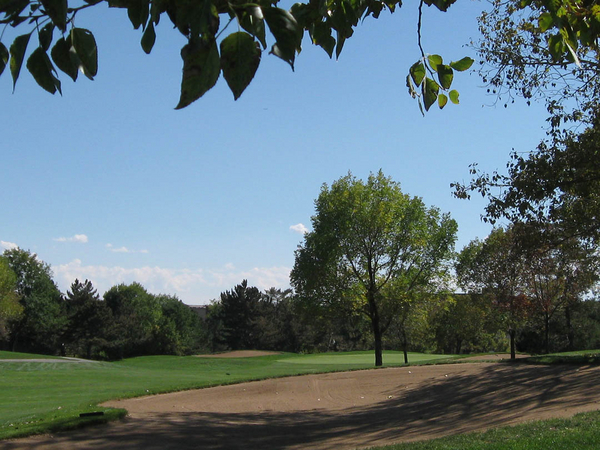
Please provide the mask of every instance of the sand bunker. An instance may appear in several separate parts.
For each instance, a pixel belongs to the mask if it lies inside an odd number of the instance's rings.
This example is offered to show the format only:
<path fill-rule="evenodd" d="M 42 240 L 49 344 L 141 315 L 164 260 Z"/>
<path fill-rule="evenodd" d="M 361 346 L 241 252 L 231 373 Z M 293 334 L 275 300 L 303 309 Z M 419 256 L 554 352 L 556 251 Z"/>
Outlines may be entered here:
<path fill-rule="evenodd" d="M 452 365 L 420 366 L 294 377 L 111 402 L 111 406 L 127 409 L 131 414 L 125 421 L 52 436 L 41 436 L 1 443 L 3 449 L 115 449 L 252 449 L 352 449 L 403 441 L 420 440 L 551 417 L 563 417 L 600 408 L 600 367 L 554 366 L 537 366 L 522 364 L 464 363 Z"/>

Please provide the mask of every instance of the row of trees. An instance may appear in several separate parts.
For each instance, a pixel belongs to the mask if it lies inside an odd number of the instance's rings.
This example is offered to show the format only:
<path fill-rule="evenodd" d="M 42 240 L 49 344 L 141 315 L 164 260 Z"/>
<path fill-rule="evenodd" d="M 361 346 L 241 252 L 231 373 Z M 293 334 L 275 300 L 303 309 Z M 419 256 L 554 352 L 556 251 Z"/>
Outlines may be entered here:
<path fill-rule="evenodd" d="M 375 348 L 375 337 L 368 308 L 352 306 L 348 299 L 318 302 L 309 297 L 274 288 L 262 292 L 245 281 L 224 293 L 210 305 L 206 319 L 202 320 L 195 311 L 173 296 L 149 294 L 139 283 L 115 285 L 100 298 L 90 282 L 75 280 L 67 294 L 62 296 L 51 279 L 50 267 L 28 252 L 14 248 L 0 257 L 0 345 L 6 348 L 102 359 L 112 359 L 149 354 L 187 354 L 234 349 L 258 349 L 299 352 L 363 350 Z M 388 316 L 389 306 L 382 308 L 381 318 L 387 323 L 379 345 L 384 349 L 462 353 L 505 350 L 509 347 L 522 351 L 537 352 L 598 347 L 600 343 L 600 304 L 593 299 L 581 297 L 596 281 L 595 266 L 583 264 L 582 259 L 567 260 L 576 253 L 547 253 L 537 266 L 545 270 L 536 270 L 514 254 L 520 244 L 515 230 L 496 229 L 485 241 L 474 241 L 463 249 L 456 261 L 457 282 L 470 294 L 455 294 L 439 288 L 416 289 L 393 308 L 393 316 Z M 22 268 L 17 276 L 11 267 Z"/>
<path fill-rule="evenodd" d="M 556 233 L 552 226 L 541 227 L 539 223 L 516 224 L 507 229 L 497 228 L 483 241 L 475 240 L 465 247 L 455 260 L 454 245 L 457 224 L 446 214 L 425 206 L 421 199 L 403 194 L 398 185 L 380 171 L 362 182 L 349 174 L 329 186 L 324 185 L 317 200 L 313 228 L 296 252 L 296 262 L 290 278 L 297 295 L 280 293 L 269 298 L 243 284 L 223 294 L 212 317 L 222 328 L 222 343 L 232 348 L 269 348 L 296 351 L 304 349 L 375 348 L 375 365 L 382 365 L 382 348 L 433 350 L 448 352 L 506 350 L 506 335 L 514 358 L 518 341 L 521 350 L 540 352 L 556 349 L 574 349 L 577 343 L 594 346 L 598 343 L 582 336 L 576 325 L 585 321 L 582 314 L 595 310 L 594 303 L 586 302 L 598 280 L 598 256 L 594 242 L 575 235 L 556 242 Z M 465 294 L 453 293 L 457 284 Z"/>
<path fill-rule="evenodd" d="M 197 353 L 206 347 L 206 335 L 199 315 L 174 296 L 149 294 L 139 283 L 117 285 L 108 290 L 101 299 L 91 282 L 75 280 L 65 296 L 61 293 L 52 279 L 52 273 L 49 265 L 39 260 L 35 254 L 17 248 L 5 251 L 0 258 L 0 346 L 14 351 L 20 350 L 54 354 L 59 353 L 89 358 L 112 359 L 145 354 L 184 354 Z"/>

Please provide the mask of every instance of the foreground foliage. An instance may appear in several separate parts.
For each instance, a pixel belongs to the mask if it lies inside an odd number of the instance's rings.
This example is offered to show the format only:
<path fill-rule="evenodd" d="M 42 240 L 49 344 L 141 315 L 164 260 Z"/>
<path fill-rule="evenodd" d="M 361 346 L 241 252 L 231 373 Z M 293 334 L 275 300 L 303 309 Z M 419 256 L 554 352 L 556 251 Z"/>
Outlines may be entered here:
<path fill-rule="evenodd" d="M 255 2 L 212 0 L 192 2 L 185 0 L 86 0 L 82 2 L 62 0 L 3 0 L 0 4 L 0 23 L 26 30 L 24 34 L 17 36 L 9 47 L 0 42 L 0 74 L 8 64 L 15 85 L 24 64 L 40 86 L 50 93 L 63 92 L 57 69 L 76 81 L 79 71 L 91 80 L 98 74 L 98 48 L 92 31 L 75 25 L 75 18 L 83 11 L 106 2 L 109 7 L 125 9 L 134 28 L 142 31 L 141 46 L 144 52 L 150 53 L 156 41 L 156 28 L 161 20 L 167 19 L 188 41 L 181 50 L 183 73 L 178 109 L 186 107 L 213 87 L 222 73 L 235 98 L 239 97 L 252 80 L 260 64 L 263 51 L 270 45 L 270 52 L 290 64 L 292 70 L 306 32 L 314 44 L 324 49 L 330 57 L 339 56 L 347 39 L 352 36 L 357 25 L 368 17 L 378 18 L 384 10 L 393 12 L 403 5 L 400 0 L 347 0 L 311 1 L 295 3 L 289 10 L 280 8 L 278 0 L 260 0 Z M 555 61 L 577 62 L 578 48 L 597 50 L 597 40 L 600 27 L 600 10 L 593 4 L 579 0 L 528 0 L 518 3 L 517 9 L 531 10 L 530 26 L 538 26 L 548 33 L 546 47 Z M 422 8 L 427 4 L 445 12 L 457 0 L 421 0 L 418 5 L 419 17 L 417 26 L 418 42 L 421 57 L 410 69 L 407 82 L 410 94 L 418 98 L 421 109 L 428 109 L 436 102 L 441 109 L 450 101 L 458 104 L 458 92 L 451 89 L 454 72 L 467 70 L 473 62 L 469 57 L 445 64 L 440 55 L 426 55 L 421 43 Z M 236 22 L 238 30 L 224 35 L 231 22 Z M 35 48 L 26 56 L 30 42 Z"/>

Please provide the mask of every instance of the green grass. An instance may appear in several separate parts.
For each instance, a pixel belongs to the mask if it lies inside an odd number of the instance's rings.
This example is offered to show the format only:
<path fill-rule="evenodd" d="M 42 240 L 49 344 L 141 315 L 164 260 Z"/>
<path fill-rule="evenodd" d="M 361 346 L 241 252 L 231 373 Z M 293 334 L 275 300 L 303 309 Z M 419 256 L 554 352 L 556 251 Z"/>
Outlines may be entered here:
<path fill-rule="evenodd" d="M 0 362 L 0 439 L 76 427 L 90 419 L 79 419 L 79 413 L 99 411 L 106 415 L 101 420 L 117 417 L 124 412 L 96 406 L 104 401 L 120 398 L 124 398 L 277 377 L 314 373 L 373 368 L 374 357 L 372 352 L 353 352 L 310 355 L 282 354 L 251 358 L 213 358 L 162 356 L 139 357 L 111 363 L 103 362 Z M 386 366 L 402 365 L 403 359 L 401 352 L 384 352 L 384 362 Z M 436 362 L 441 356 L 410 354 L 408 360 L 423 363 Z M 30 359 L 39 355 L 28 355 Z"/>
<path fill-rule="evenodd" d="M 548 364 L 574 364 L 578 365 L 593 364 L 595 365 L 600 364 L 600 351 L 596 350 L 591 351 L 580 351 L 568 352 L 544 355 L 534 356 L 527 358 L 525 361 L 529 363 Z"/>
<path fill-rule="evenodd" d="M 5 359 L 61 359 L 56 356 L 42 355 L 26 353 L 13 352 L 5 351 L 0 351 L 0 360 Z"/>
<path fill-rule="evenodd" d="M 125 411 L 99 407 L 99 403 L 112 399 L 123 398 L 292 375 L 373 368 L 374 356 L 372 352 L 351 352 L 303 355 L 283 354 L 251 358 L 217 358 L 158 356 L 133 358 L 117 362 L 0 362 L 0 439 L 81 427 L 88 424 L 112 420 L 123 416 Z M 600 448 L 600 413 L 577 416 L 567 421 L 549 421 L 458 436 L 432 441 L 386 447 L 386 450 L 446 450 L 455 449 L 476 450 L 593 449 Z M 576 352 L 531 358 L 535 363 L 588 363 L 599 360 L 600 352 Z M 409 353 L 409 361 L 413 364 L 436 364 L 458 359 L 447 355 L 432 355 Z M 403 354 L 399 352 L 384 352 L 385 366 L 403 365 Z M 40 358 L 44 356 L 0 352 L 0 359 Z M 104 412 L 100 417 L 80 418 L 79 414 L 87 412 Z"/>
<path fill-rule="evenodd" d="M 556 419 L 532 422 L 520 425 L 493 429 L 483 432 L 477 432 L 420 442 L 399 444 L 381 447 L 377 447 L 378 450 L 597 450 L 600 446 L 600 411 L 579 414 L 569 419 Z"/>
<path fill-rule="evenodd" d="M 296 364 L 333 365 L 366 366 L 372 367 L 374 363 L 374 353 L 371 351 L 362 351 L 360 352 L 331 353 L 300 355 L 294 358 L 287 358 L 285 362 Z M 414 364 L 428 362 L 434 362 L 454 358 L 454 356 L 417 353 L 408 352 L 408 358 L 409 364 Z M 387 365 L 402 365 L 404 362 L 404 352 L 388 351 L 384 353 L 384 363 Z"/>

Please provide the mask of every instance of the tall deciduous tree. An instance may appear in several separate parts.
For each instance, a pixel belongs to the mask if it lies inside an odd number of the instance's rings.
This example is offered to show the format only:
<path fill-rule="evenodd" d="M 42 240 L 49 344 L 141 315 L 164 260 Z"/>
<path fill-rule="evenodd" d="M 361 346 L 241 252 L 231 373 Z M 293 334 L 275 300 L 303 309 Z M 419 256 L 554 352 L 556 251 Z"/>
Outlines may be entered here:
<path fill-rule="evenodd" d="M 566 320 L 567 335 L 570 347 L 573 347 L 573 333 L 570 316 L 571 310 L 575 304 L 582 300 L 584 295 L 590 292 L 598 279 L 598 255 L 595 247 L 579 239 L 571 238 L 556 245 L 547 246 L 543 243 L 527 250 L 527 267 L 525 281 L 527 285 L 533 317 L 541 322 L 544 336 L 543 342 L 545 352 L 550 353 L 550 325 L 555 315 L 564 311 Z M 525 236 L 530 241 L 536 241 L 536 229 L 532 229 Z"/>
<path fill-rule="evenodd" d="M 20 303 L 23 308 L 23 313 L 18 320 L 11 321 L 9 325 L 10 331 L 10 346 L 13 352 L 20 342 L 29 349 L 48 352 L 57 352 L 59 345 L 59 339 L 66 324 L 64 313 L 64 303 L 61 294 L 53 280 L 50 266 L 37 258 L 37 255 L 25 250 L 16 248 L 3 251 L 3 257 L 16 277 L 16 290 Z"/>
<path fill-rule="evenodd" d="M 498 315 L 499 314 L 510 337 L 510 350 L 512 359 L 516 358 L 515 342 L 517 333 L 525 324 L 529 307 L 525 279 L 526 269 L 526 259 L 523 252 L 519 247 L 513 229 L 505 230 L 500 227 L 492 231 L 485 241 L 474 240 L 462 249 L 458 257 L 456 265 L 456 270 L 459 286 L 469 293 L 493 295 L 492 305 Z"/>
<path fill-rule="evenodd" d="M 129 285 L 121 284 L 113 287 L 104 293 L 104 300 L 112 312 L 115 322 L 116 332 L 118 336 L 118 341 L 113 343 L 113 357 L 117 358 L 135 355 L 148 354 L 152 352 L 154 334 L 158 326 L 162 313 L 161 308 L 155 296 L 149 294 L 143 286 L 134 282 Z"/>
<path fill-rule="evenodd" d="M 5 259 L 0 256 L 0 343 L 8 342 L 9 336 L 9 324 L 18 321 L 22 315 L 23 309 L 19 302 L 19 297 L 16 290 L 17 282 L 17 278 Z"/>
<path fill-rule="evenodd" d="M 420 198 L 409 196 L 401 192 L 399 184 L 380 173 L 371 174 L 365 183 L 350 174 L 334 182 L 330 187 L 324 184 L 315 203 L 316 213 L 312 218 L 313 231 L 306 234 L 304 242 L 295 253 L 295 264 L 291 274 L 291 282 L 300 296 L 313 301 L 347 306 L 366 315 L 371 322 L 375 345 L 375 365 L 382 366 L 382 336 L 396 317 L 401 306 L 413 292 L 431 287 L 445 262 L 451 257 L 458 224 L 447 214 L 442 214 L 435 208 L 427 208 Z"/>

